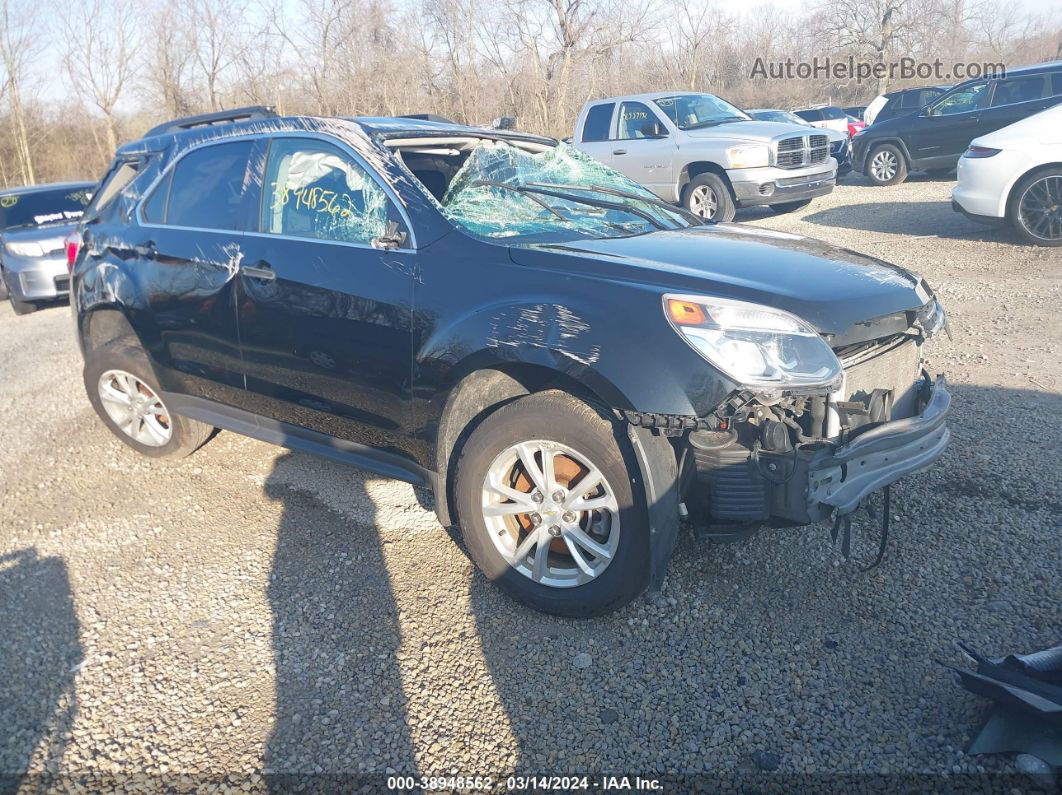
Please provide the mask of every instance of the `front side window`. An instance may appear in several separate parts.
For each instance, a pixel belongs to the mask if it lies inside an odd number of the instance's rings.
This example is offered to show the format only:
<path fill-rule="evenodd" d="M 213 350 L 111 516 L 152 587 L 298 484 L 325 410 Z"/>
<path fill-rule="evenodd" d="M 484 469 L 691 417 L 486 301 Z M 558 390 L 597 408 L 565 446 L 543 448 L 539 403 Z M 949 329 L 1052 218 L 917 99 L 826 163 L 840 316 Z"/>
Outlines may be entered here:
<path fill-rule="evenodd" d="M 641 102 L 625 102 L 620 105 L 620 112 L 617 139 L 624 140 L 660 137 L 666 134 L 663 126 L 650 108 Z"/>
<path fill-rule="evenodd" d="M 823 120 L 823 114 L 822 110 L 812 109 L 810 110 L 801 110 L 795 111 L 796 115 L 808 122 L 820 121 Z"/>
<path fill-rule="evenodd" d="M 822 110 L 823 119 L 832 120 L 845 119 L 846 115 L 839 107 L 829 107 Z"/>
<path fill-rule="evenodd" d="M 1045 80 L 1042 75 L 1025 77 L 1002 80 L 996 84 L 991 104 L 993 107 L 1021 103 L 1040 99 L 1044 97 Z"/>
<path fill-rule="evenodd" d="M 582 142 L 596 142 L 608 140 L 609 136 L 612 113 L 615 106 L 613 102 L 594 106 L 589 109 L 584 124 Z"/>
<path fill-rule="evenodd" d="M 271 144 L 263 198 L 261 231 L 268 233 L 343 242 L 368 244 L 387 233 L 389 223 L 403 224 L 400 215 L 383 189 L 368 172 L 341 150 L 324 142 L 304 139 L 276 139 Z"/>
<path fill-rule="evenodd" d="M 979 82 L 953 92 L 940 99 L 931 109 L 933 115 L 950 115 L 967 112 L 979 109 L 983 106 L 987 91 L 988 82 Z"/>
<path fill-rule="evenodd" d="M 748 114 L 720 98 L 710 94 L 686 94 L 656 99 L 655 103 L 680 130 L 688 130 L 706 127 L 726 122 L 751 120 Z"/>
<path fill-rule="evenodd" d="M 161 181 L 146 204 L 156 213 L 159 206 L 166 208 L 160 219 L 152 216 L 154 222 L 177 226 L 206 229 L 237 230 L 243 227 L 241 209 L 242 198 L 248 182 L 248 162 L 253 144 L 250 140 L 205 146 L 192 151 L 177 162 L 171 176 Z M 167 195 L 161 196 L 159 191 L 167 191 Z"/>

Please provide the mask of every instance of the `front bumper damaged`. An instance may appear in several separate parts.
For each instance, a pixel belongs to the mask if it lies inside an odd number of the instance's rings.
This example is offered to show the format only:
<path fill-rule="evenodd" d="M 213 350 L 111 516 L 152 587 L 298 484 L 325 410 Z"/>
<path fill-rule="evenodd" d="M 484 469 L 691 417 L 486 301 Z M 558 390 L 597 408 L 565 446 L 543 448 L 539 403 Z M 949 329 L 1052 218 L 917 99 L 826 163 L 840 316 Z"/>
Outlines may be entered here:
<path fill-rule="evenodd" d="M 942 375 L 929 386 L 924 409 L 916 416 L 884 423 L 872 428 L 846 444 L 831 450 L 821 450 L 808 464 L 807 506 L 809 517 L 817 521 L 832 515 L 844 515 L 853 512 L 865 497 L 907 475 L 927 468 L 942 455 L 950 439 L 950 432 L 945 422 L 952 402 Z"/>

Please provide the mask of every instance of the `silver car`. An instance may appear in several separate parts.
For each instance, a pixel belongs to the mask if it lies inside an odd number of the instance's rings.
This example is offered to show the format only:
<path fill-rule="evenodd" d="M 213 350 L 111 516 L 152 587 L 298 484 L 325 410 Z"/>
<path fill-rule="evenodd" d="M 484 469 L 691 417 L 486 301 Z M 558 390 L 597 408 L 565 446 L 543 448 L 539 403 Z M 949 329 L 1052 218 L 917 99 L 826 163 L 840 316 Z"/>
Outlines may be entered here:
<path fill-rule="evenodd" d="M 6 294 L 16 314 L 24 314 L 34 311 L 40 303 L 65 297 L 69 290 L 69 276 L 65 247 L 66 238 L 74 230 L 91 198 L 96 186 L 93 182 L 70 182 L 32 186 L 0 191 L 0 299 Z"/>

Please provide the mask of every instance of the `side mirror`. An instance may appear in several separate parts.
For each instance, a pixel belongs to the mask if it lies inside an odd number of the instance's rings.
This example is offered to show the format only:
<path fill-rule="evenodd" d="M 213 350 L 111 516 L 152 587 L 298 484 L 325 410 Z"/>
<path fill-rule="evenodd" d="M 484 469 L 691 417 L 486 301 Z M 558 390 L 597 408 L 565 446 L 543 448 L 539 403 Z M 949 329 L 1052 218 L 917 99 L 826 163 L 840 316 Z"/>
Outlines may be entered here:
<path fill-rule="evenodd" d="M 400 228 L 399 224 L 395 221 L 388 221 L 383 234 L 373 239 L 370 244 L 376 249 L 390 250 L 400 248 L 405 242 L 407 238 L 406 232 Z"/>

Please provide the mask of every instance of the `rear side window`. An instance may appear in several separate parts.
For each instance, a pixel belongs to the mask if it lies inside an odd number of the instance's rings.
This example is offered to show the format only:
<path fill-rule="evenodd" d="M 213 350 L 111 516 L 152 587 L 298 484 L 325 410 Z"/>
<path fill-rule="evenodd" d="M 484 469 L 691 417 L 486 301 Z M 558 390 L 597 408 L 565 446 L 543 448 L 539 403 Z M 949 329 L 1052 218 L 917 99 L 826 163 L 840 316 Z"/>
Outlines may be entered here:
<path fill-rule="evenodd" d="M 588 111 L 584 124 L 582 138 L 582 142 L 592 142 L 608 140 L 609 136 L 611 119 L 615 103 L 608 103 L 592 106 Z"/>
<path fill-rule="evenodd" d="M 991 104 L 993 107 L 1021 103 L 1040 99 L 1044 96 L 1045 80 L 1043 75 L 1006 79 L 1001 81 L 996 84 Z"/>
<path fill-rule="evenodd" d="M 128 186 L 138 174 L 141 164 L 139 158 L 118 162 L 107 174 L 96 192 L 94 201 L 88 211 L 89 216 L 94 216 L 104 208 Z"/>
<path fill-rule="evenodd" d="M 242 228 L 241 204 L 248 177 L 248 162 L 253 143 L 248 140 L 206 146 L 191 152 L 177 162 L 171 177 L 159 184 L 160 189 L 168 188 L 168 197 L 162 222 L 168 225 L 209 229 L 236 230 Z M 147 203 L 155 212 L 158 208 L 157 188 Z"/>
<path fill-rule="evenodd" d="M 835 107 L 831 107 L 823 109 L 823 118 L 831 120 L 842 119 L 846 118 L 846 114 L 839 108 Z"/>
<path fill-rule="evenodd" d="M 795 112 L 798 116 L 806 121 L 820 121 L 824 118 L 821 110 L 800 110 Z"/>
<path fill-rule="evenodd" d="M 908 92 L 904 92 L 900 97 L 899 107 L 907 109 L 917 109 L 923 106 L 923 100 L 924 92 L 921 90 L 913 90 Z"/>

